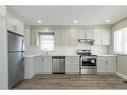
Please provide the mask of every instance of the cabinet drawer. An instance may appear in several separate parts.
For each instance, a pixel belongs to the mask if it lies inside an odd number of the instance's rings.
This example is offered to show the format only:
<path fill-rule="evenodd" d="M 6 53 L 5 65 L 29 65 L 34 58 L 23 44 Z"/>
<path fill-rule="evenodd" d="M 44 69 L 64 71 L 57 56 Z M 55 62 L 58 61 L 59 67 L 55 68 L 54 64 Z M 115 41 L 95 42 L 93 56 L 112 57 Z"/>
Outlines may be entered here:
<path fill-rule="evenodd" d="M 68 56 L 64 59 L 69 60 L 79 60 L 79 57 L 75 56 Z"/>

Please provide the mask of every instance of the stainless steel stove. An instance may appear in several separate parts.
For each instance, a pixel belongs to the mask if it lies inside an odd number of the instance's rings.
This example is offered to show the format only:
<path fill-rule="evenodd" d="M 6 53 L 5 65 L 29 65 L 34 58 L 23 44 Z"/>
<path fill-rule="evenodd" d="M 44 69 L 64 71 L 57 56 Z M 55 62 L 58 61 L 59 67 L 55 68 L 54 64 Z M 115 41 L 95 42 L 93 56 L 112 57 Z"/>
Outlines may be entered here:
<path fill-rule="evenodd" d="M 97 72 L 96 62 L 97 56 L 96 55 L 92 55 L 91 52 L 91 50 L 77 50 L 77 54 L 80 55 L 80 74 L 96 74 Z"/>

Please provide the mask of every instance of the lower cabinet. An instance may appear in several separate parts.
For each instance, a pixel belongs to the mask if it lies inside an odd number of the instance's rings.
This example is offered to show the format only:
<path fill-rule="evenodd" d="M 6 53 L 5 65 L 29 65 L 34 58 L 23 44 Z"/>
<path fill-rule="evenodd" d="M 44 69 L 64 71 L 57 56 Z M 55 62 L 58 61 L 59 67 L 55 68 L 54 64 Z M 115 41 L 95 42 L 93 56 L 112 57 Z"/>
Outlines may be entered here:
<path fill-rule="evenodd" d="M 103 73 L 108 74 L 117 72 L 116 71 L 116 56 L 98 56 L 97 59 L 97 72 L 99 73 Z"/>
<path fill-rule="evenodd" d="M 52 56 L 37 56 L 33 59 L 35 59 L 35 74 L 52 74 Z"/>
<path fill-rule="evenodd" d="M 65 59 L 65 74 L 79 74 L 79 70 L 80 72 L 79 67 L 80 69 L 79 64 L 79 56 L 66 56 Z"/>
<path fill-rule="evenodd" d="M 30 79 L 35 75 L 35 71 L 34 66 L 35 66 L 34 61 L 34 57 L 25 57 L 24 60 L 24 79 Z"/>

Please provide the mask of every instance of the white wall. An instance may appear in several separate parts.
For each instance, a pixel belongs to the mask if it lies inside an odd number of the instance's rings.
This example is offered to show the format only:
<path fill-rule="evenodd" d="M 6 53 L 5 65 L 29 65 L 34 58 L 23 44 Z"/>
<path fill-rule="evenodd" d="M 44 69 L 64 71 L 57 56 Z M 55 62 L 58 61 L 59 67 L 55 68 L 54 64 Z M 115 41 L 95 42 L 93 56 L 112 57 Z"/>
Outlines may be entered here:
<path fill-rule="evenodd" d="M 117 55 L 117 72 L 123 74 L 127 75 L 127 55 Z M 112 54 L 113 52 L 114 54 L 114 47 L 113 46 L 114 42 L 113 38 L 114 39 L 113 33 L 115 32 L 113 31 L 119 30 L 119 29 L 127 27 L 127 18 L 125 19 L 124 19 L 117 23 L 112 26 L 112 44 L 109 48 L 108 46 L 108 53 Z"/>
<path fill-rule="evenodd" d="M 127 75 L 127 55 L 118 55 L 117 58 L 117 72 L 119 72 L 119 73 Z"/>

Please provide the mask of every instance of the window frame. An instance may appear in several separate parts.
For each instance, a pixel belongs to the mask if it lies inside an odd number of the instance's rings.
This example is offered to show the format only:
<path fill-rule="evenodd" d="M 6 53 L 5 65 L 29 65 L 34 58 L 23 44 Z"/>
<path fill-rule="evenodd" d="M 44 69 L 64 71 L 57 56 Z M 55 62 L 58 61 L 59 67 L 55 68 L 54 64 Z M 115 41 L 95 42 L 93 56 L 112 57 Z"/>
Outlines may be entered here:
<path fill-rule="evenodd" d="M 113 36 L 115 37 L 113 39 L 114 41 L 113 47 L 114 47 L 114 54 L 127 54 L 127 52 L 124 51 L 127 51 L 127 50 L 124 50 L 125 47 L 124 47 L 124 44 L 125 42 L 124 41 L 126 40 L 124 39 L 125 37 L 124 36 L 125 31 L 127 32 L 127 27 L 120 29 L 113 32 Z M 118 51 L 116 51 L 116 48 L 117 48 L 116 46 L 118 46 L 116 45 L 117 44 L 117 41 L 116 40 L 117 38 L 116 38 L 116 35 L 115 32 L 117 32 L 118 31 L 122 33 L 122 43 L 121 44 L 122 44 L 122 47 L 121 48 L 122 48 L 122 52 L 118 52 Z M 126 41 L 127 41 L 127 38 Z M 125 29 L 126 29 L 126 30 Z"/>
<path fill-rule="evenodd" d="M 47 52 L 54 52 L 55 50 L 55 32 L 38 32 L 39 39 L 37 40 L 39 40 L 38 43 L 40 45 L 38 45 L 41 51 L 44 52 L 46 52 L 42 49 L 41 48 L 41 37 L 39 36 L 44 35 L 53 35 L 54 36 L 53 40 L 54 40 L 53 50 L 48 51 L 47 49 Z"/>

